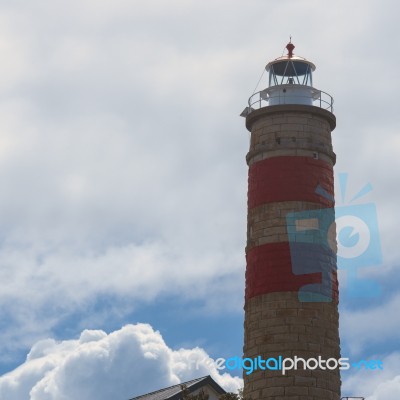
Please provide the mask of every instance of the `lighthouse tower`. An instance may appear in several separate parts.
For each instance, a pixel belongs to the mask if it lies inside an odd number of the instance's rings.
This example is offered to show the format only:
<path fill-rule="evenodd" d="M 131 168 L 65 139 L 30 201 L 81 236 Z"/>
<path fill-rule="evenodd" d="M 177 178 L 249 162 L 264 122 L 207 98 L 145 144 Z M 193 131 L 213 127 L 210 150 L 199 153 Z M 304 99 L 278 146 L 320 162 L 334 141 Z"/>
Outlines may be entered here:
<path fill-rule="evenodd" d="M 250 148 L 246 158 L 249 167 L 248 184 L 248 225 L 247 230 L 244 341 L 244 358 L 254 367 L 252 372 L 244 371 L 244 394 L 246 398 L 276 400 L 339 400 L 340 394 L 338 312 L 338 289 L 336 269 L 336 229 L 334 221 L 334 201 L 333 168 L 336 156 L 332 149 L 331 133 L 336 125 L 331 96 L 313 87 L 313 73 L 316 67 L 313 63 L 294 54 L 294 46 L 291 42 L 286 46 L 287 54 L 268 63 L 265 68 L 269 74 L 269 86 L 252 96 L 242 115 L 246 118 L 246 127 L 251 133 Z M 288 370 L 282 371 L 282 362 L 287 359 L 284 363 Z"/>

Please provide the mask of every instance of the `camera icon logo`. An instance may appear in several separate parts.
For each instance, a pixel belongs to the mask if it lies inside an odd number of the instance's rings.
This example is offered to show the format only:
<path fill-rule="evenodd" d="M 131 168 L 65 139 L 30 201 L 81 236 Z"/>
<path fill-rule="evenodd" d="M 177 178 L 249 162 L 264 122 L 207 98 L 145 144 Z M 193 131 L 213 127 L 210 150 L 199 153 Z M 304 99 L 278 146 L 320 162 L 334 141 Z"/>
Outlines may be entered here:
<path fill-rule="evenodd" d="M 338 268 L 348 270 L 354 268 L 361 268 L 379 264 L 382 262 L 382 258 L 376 208 L 374 204 L 370 203 L 351 206 L 335 207 L 338 250 Z"/>
<path fill-rule="evenodd" d="M 377 283 L 369 279 L 361 278 L 359 270 L 363 268 L 376 266 L 382 263 L 382 255 L 376 206 L 372 203 L 360 204 L 350 204 L 371 191 L 373 187 L 368 183 L 351 199 L 348 205 L 331 208 L 288 213 L 286 218 L 293 273 L 299 275 L 321 273 L 320 283 L 305 285 L 299 289 L 299 301 L 332 301 L 334 280 L 332 275 L 336 273 L 336 269 L 346 271 L 346 286 L 341 288 L 341 292 L 350 297 L 374 297 L 380 294 L 380 288 Z M 348 174 L 339 174 L 339 181 L 343 203 L 346 193 Z M 326 196 L 330 196 L 318 187 L 315 192 Z M 313 253 L 312 257 L 307 253 Z"/>
<path fill-rule="evenodd" d="M 331 302 L 334 297 L 334 282 L 336 282 L 336 250 L 335 225 L 335 216 L 333 208 L 315 209 L 298 212 L 290 212 L 286 216 L 287 229 L 293 275 L 307 275 L 307 277 L 312 283 L 306 284 L 299 288 L 298 295 L 299 300 L 303 302 Z"/>

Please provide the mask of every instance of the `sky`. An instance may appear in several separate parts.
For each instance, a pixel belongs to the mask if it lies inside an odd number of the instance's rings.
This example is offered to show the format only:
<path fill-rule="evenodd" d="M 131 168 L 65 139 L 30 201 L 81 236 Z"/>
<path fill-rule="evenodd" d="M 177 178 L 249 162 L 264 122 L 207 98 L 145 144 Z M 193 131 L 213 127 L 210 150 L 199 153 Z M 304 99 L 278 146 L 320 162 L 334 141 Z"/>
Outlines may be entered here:
<path fill-rule="evenodd" d="M 296 54 L 315 62 L 314 86 L 333 95 L 337 126 L 332 135 L 338 162 L 335 167 L 337 206 L 373 205 L 376 209 L 381 255 L 380 261 L 358 271 L 379 286 L 380 292 L 366 297 L 354 296 L 346 288 L 346 275 L 339 270 L 341 287 L 340 322 L 342 355 L 354 359 L 381 359 L 384 371 L 349 371 L 342 375 L 344 395 L 363 395 L 369 400 L 397 400 L 400 396 L 400 295 L 400 249 L 397 238 L 400 192 L 400 125 L 398 109 L 399 76 L 398 27 L 399 3 L 394 0 L 284 0 L 212 1 L 178 0 L 38 0 L 33 2 L 0 0 L 0 293 L 0 400 L 125 399 L 209 373 L 227 390 L 236 391 L 242 384 L 240 373 L 224 374 L 208 364 L 195 368 L 194 360 L 242 355 L 246 222 L 248 133 L 240 116 L 250 94 L 267 86 L 266 74 L 256 86 L 267 62 L 282 55 L 291 34 Z M 351 204 L 351 199 L 368 183 L 374 189 Z M 349 174 L 345 192 L 338 183 L 340 174 Z"/>

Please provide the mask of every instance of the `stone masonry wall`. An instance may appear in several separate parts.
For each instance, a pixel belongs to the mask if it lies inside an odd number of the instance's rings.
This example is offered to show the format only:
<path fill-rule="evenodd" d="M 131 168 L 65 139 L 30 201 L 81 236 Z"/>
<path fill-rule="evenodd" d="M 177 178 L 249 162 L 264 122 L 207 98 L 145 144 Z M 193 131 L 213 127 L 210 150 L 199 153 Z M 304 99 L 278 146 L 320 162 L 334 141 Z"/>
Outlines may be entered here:
<path fill-rule="evenodd" d="M 249 168 L 248 222 L 246 256 L 245 334 L 244 357 L 255 358 L 260 356 L 265 359 L 272 357 L 334 358 L 339 360 L 340 352 L 338 321 L 338 290 L 336 270 L 336 231 L 334 220 L 328 228 L 323 228 L 318 213 L 333 210 L 333 167 L 336 157 L 332 149 L 331 132 L 335 126 L 335 117 L 331 113 L 312 106 L 282 105 L 267 107 L 251 112 L 246 120 L 246 126 L 251 132 L 250 149 L 246 158 Z M 340 400 L 340 375 L 338 370 L 300 370 L 283 372 L 258 370 L 248 375 L 244 374 L 244 393 L 247 398 L 277 400 Z M 303 287 L 314 301 L 304 301 L 299 294 Z M 288 224 L 291 213 L 300 213 L 302 219 Z M 295 268 L 297 260 L 307 266 L 300 265 L 300 271 Z M 315 269 L 304 270 L 309 265 Z M 295 250 L 297 258 L 292 258 Z"/>

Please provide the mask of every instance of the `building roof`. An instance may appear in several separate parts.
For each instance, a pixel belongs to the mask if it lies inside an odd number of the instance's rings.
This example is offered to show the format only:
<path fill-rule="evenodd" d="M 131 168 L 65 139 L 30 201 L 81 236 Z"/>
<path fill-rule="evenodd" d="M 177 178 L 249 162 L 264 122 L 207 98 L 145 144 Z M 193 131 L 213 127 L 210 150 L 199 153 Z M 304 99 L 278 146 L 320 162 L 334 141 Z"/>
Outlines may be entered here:
<path fill-rule="evenodd" d="M 203 377 L 192 380 L 162 389 L 130 399 L 131 400 L 180 400 L 182 391 L 181 385 L 185 385 L 189 392 L 192 392 L 204 386 L 209 385 L 219 394 L 223 394 L 227 392 L 220 386 L 208 375 Z"/>

